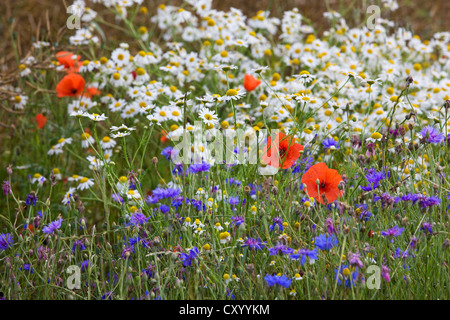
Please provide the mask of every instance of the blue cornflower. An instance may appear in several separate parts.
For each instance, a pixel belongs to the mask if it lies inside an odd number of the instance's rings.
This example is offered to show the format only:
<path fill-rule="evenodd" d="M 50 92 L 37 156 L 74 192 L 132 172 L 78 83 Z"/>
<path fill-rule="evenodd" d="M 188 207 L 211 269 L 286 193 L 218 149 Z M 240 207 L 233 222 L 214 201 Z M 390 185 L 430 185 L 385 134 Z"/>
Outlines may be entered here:
<path fill-rule="evenodd" d="M 156 198 L 159 200 L 166 198 L 174 198 L 180 195 L 182 191 L 176 188 L 155 188 L 152 193 L 152 197 Z"/>
<path fill-rule="evenodd" d="M 162 213 L 168 213 L 170 211 L 170 207 L 164 204 L 161 204 L 159 209 L 160 209 Z"/>
<path fill-rule="evenodd" d="M 320 234 L 322 235 L 317 236 L 314 238 L 314 242 L 315 246 L 319 248 L 321 250 L 328 250 L 338 245 L 338 240 L 336 236 L 337 235 L 331 234 L 333 235 Z"/>
<path fill-rule="evenodd" d="M 81 271 L 82 271 L 88 268 L 89 264 L 89 261 L 87 260 L 85 260 L 80 263 Z"/>
<path fill-rule="evenodd" d="M 361 186 L 360 186 L 362 190 L 366 191 L 370 191 L 375 189 L 379 186 L 379 182 L 385 178 L 390 178 L 390 174 L 389 170 L 387 174 L 385 174 L 383 170 L 381 171 L 376 171 L 375 169 L 371 168 L 367 170 L 366 178 L 368 182 L 368 183 L 367 187 Z"/>
<path fill-rule="evenodd" d="M 437 197 L 435 196 L 431 196 L 431 197 L 423 199 L 419 199 L 419 205 L 423 208 L 429 207 L 430 206 L 434 206 L 440 204 L 441 200 Z"/>
<path fill-rule="evenodd" d="M 381 235 L 382 235 L 386 237 L 392 238 L 390 242 L 394 242 L 394 240 L 393 238 L 396 237 L 400 236 L 404 230 L 404 228 L 399 228 L 397 225 L 392 228 L 388 229 L 385 231 L 381 231 Z"/>
<path fill-rule="evenodd" d="M 340 148 L 339 144 L 332 138 L 330 136 L 322 141 L 322 144 L 325 150 L 332 149 L 336 149 L 336 150 Z"/>
<path fill-rule="evenodd" d="M 235 295 L 231 293 L 231 292 L 227 287 L 226 291 L 226 295 L 232 299 L 235 299 Z"/>
<path fill-rule="evenodd" d="M 84 244 L 84 240 L 77 240 L 74 244 L 72 248 L 73 253 L 75 253 L 75 252 L 77 248 L 81 251 L 86 250 L 86 248 Z"/>
<path fill-rule="evenodd" d="M 29 271 L 31 273 L 35 272 L 34 271 L 34 270 L 30 264 L 25 264 L 19 269 L 22 271 Z"/>
<path fill-rule="evenodd" d="M 242 185 L 242 182 L 234 178 L 228 178 L 230 179 L 225 179 L 225 182 L 231 185 L 235 185 L 238 186 Z"/>
<path fill-rule="evenodd" d="M 10 233 L 5 233 L 7 234 L 1 234 L 0 237 L 0 251 L 4 251 L 8 249 L 10 247 L 12 247 L 13 243 L 12 237 Z"/>
<path fill-rule="evenodd" d="M 444 140 L 444 135 L 437 129 L 432 126 L 425 126 L 419 133 L 426 142 L 434 144 L 438 144 Z"/>
<path fill-rule="evenodd" d="M 154 273 L 153 267 L 150 263 L 147 268 L 148 269 L 142 269 L 142 276 L 145 273 L 148 277 L 149 278 L 153 278 L 155 275 L 155 271 Z"/>
<path fill-rule="evenodd" d="M 183 253 L 180 256 L 180 258 L 184 267 L 190 266 L 192 265 L 192 261 L 198 257 L 199 253 L 199 249 L 196 247 L 195 247 L 189 251 L 189 254 Z"/>
<path fill-rule="evenodd" d="M 64 219 L 60 218 L 59 219 L 52 222 L 48 225 L 49 226 L 44 227 L 42 231 L 47 234 L 50 234 L 54 232 L 61 227 L 61 224 L 63 220 Z"/>
<path fill-rule="evenodd" d="M 134 247 L 136 243 L 137 244 L 141 243 L 144 248 L 149 248 L 149 246 L 145 239 L 142 239 L 138 236 L 137 236 L 133 238 L 129 238 L 129 242 L 131 247 Z"/>
<path fill-rule="evenodd" d="M 246 240 L 242 246 L 243 247 L 248 247 L 252 250 L 260 250 L 264 248 L 265 247 L 264 243 L 261 242 L 256 239 L 252 238 L 250 238 Z"/>
<path fill-rule="evenodd" d="M 112 300 L 113 293 L 109 291 L 107 291 L 101 298 L 101 300 Z"/>
<path fill-rule="evenodd" d="M 314 261 L 318 259 L 318 255 L 317 248 L 316 248 L 312 250 L 304 249 L 299 249 L 297 253 L 298 254 L 291 254 L 290 257 L 293 260 L 297 260 L 301 257 L 300 263 L 301 261 L 301 267 L 306 262 L 306 258 L 309 258 L 311 264 L 315 262 Z"/>
<path fill-rule="evenodd" d="M 176 211 L 181 205 L 182 207 L 183 201 L 183 197 L 177 197 L 172 201 L 171 206 L 175 207 Z"/>
<path fill-rule="evenodd" d="M 189 172 L 192 173 L 206 172 L 209 171 L 210 167 L 210 165 L 205 162 L 200 163 L 202 164 L 191 164 L 189 168 Z"/>
<path fill-rule="evenodd" d="M 358 276 L 357 268 L 349 268 L 348 264 L 344 264 L 343 266 L 342 264 L 340 269 L 335 269 L 336 277 L 338 285 L 342 285 L 342 280 L 341 282 L 342 276 L 345 280 L 345 285 L 346 287 L 350 287 L 355 286 Z M 345 275 L 346 271 L 350 272 L 350 274 L 349 275 Z"/>
<path fill-rule="evenodd" d="M 178 155 L 179 151 L 180 150 L 174 149 L 173 148 L 173 147 L 168 147 L 164 148 L 161 153 L 167 160 L 175 160 L 177 155 Z"/>
<path fill-rule="evenodd" d="M 281 218 L 282 217 L 277 217 L 273 218 L 273 220 L 274 223 L 269 227 L 269 231 L 270 231 L 274 230 L 275 226 L 279 225 L 278 226 L 280 231 L 283 231 L 283 222 Z"/>
<path fill-rule="evenodd" d="M 287 254 L 292 254 L 294 251 L 294 249 L 286 247 L 286 246 L 282 244 L 278 244 L 272 248 L 268 248 L 270 255 Z"/>
<path fill-rule="evenodd" d="M 285 275 L 280 276 L 267 274 L 265 278 L 264 278 L 266 281 L 269 287 L 276 286 L 274 285 L 279 285 L 284 287 L 287 288 L 291 285 L 292 279 L 289 278 Z"/>

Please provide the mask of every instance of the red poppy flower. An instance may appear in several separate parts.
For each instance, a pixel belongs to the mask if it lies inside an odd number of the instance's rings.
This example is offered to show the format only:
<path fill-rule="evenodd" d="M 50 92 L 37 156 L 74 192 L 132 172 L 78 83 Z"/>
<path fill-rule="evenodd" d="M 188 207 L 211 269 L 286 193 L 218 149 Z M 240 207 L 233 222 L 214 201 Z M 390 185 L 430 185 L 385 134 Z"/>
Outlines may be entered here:
<path fill-rule="evenodd" d="M 169 138 L 168 140 L 167 135 L 165 131 L 163 129 L 161 132 L 161 136 L 160 141 L 164 143 L 165 142 L 169 141 Z"/>
<path fill-rule="evenodd" d="M 47 121 L 47 118 L 42 114 L 37 114 L 35 118 L 36 119 L 37 127 L 40 129 L 42 129 L 45 125 Z"/>
<path fill-rule="evenodd" d="M 31 233 L 34 233 L 35 231 L 35 229 L 33 225 L 29 224 L 27 228 Z M 23 233 L 23 229 L 24 231 L 23 227 L 20 232 L 21 236 Z"/>
<path fill-rule="evenodd" d="M 83 96 L 86 97 L 91 98 L 95 95 L 100 95 L 101 93 L 101 91 L 94 87 L 87 87 L 87 88 Z"/>
<path fill-rule="evenodd" d="M 322 197 L 324 194 L 330 204 L 343 194 L 343 190 L 339 190 L 338 186 L 342 179 L 341 175 L 337 171 L 333 169 L 329 169 L 325 163 L 318 163 L 309 168 L 309 169 L 303 176 L 301 181 L 306 187 L 306 192 L 310 198 L 311 197 L 316 198 L 320 203 L 324 204 Z"/>
<path fill-rule="evenodd" d="M 70 52 L 65 51 L 61 51 L 56 54 L 56 57 L 58 61 L 61 65 L 64 65 L 65 70 L 68 72 L 78 72 L 81 64 L 79 62 L 81 57 L 78 55 L 75 60 L 74 58 L 74 54 Z"/>
<path fill-rule="evenodd" d="M 83 77 L 78 74 L 72 73 L 71 73 L 67 75 L 56 85 L 57 97 L 71 96 L 70 97 L 81 95 L 80 94 L 84 91 L 85 85 L 85 81 Z"/>
<path fill-rule="evenodd" d="M 248 91 L 252 91 L 254 90 L 260 85 L 261 81 L 262 80 L 257 79 L 250 75 L 246 74 L 245 73 L 244 80 L 244 88 Z"/>
<path fill-rule="evenodd" d="M 273 144 L 271 141 L 271 136 L 268 137 L 267 144 L 264 149 L 263 154 L 263 161 L 267 164 L 272 166 L 278 168 L 282 165 L 282 169 L 290 168 L 299 157 L 300 155 L 300 151 L 305 148 L 301 145 L 296 143 L 293 136 L 287 136 L 283 133 L 279 132 Z"/>

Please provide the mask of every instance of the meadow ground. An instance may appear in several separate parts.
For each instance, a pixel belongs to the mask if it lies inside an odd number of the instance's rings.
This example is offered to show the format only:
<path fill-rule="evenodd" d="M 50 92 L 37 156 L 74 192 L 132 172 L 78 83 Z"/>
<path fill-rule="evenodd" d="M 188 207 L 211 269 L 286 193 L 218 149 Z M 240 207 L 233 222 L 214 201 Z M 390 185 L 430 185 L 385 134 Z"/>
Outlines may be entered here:
<path fill-rule="evenodd" d="M 450 34 L 445 12 L 449 2 L 377 1 L 375 9 L 366 15 L 369 1 L 289 2 L 196 1 L 76 0 L 67 15 L 64 1 L 6 1 L 1 16 L 0 27 L 7 40 L 1 43 L 0 94 L 0 299 L 160 299 L 165 300 L 318 299 L 449 299 L 449 251 L 450 71 Z"/>

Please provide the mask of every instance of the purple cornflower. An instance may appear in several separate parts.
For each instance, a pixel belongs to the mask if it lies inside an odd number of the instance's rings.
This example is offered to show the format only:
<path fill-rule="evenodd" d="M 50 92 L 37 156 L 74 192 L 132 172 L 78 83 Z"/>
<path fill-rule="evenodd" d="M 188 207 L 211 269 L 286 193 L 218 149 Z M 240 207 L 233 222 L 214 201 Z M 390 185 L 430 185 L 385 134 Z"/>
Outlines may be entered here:
<path fill-rule="evenodd" d="M 306 262 L 306 258 L 308 257 L 310 261 L 310 264 L 314 263 L 314 261 L 318 259 L 318 255 L 317 248 L 316 248 L 312 250 L 304 249 L 299 249 L 296 254 L 291 254 L 290 257 L 293 260 L 298 260 L 301 256 L 301 267 Z"/>
<path fill-rule="evenodd" d="M 294 249 L 286 247 L 286 246 L 282 244 L 278 244 L 272 248 L 268 248 L 270 255 L 276 255 L 281 254 L 279 255 L 286 254 L 292 254 L 294 251 Z"/>
<path fill-rule="evenodd" d="M 444 135 L 437 129 L 432 126 L 425 126 L 419 133 L 422 137 L 422 139 L 426 142 L 434 144 L 438 144 L 444 140 Z"/>
<path fill-rule="evenodd" d="M 385 192 L 380 196 L 374 195 L 373 200 L 373 202 L 376 202 L 381 199 L 382 207 L 388 206 L 388 204 L 391 208 L 392 210 L 394 203 L 398 202 L 399 199 L 397 198 L 392 197 L 389 193 Z"/>
<path fill-rule="evenodd" d="M 239 197 L 237 196 L 233 197 L 229 197 L 228 203 L 229 201 L 229 203 L 232 207 L 232 211 L 234 212 L 235 210 L 235 206 L 239 204 Z"/>
<path fill-rule="evenodd" d="M 7 234 L 1 234 L 0 237 L 0 251 L 4 251 L 8 249 L 10 246 L 11 248 L 14 242 L 13 241 L 10 233 L 5 233 Z"/>
<path fill-rule="evenodd" d="M 113 193 L 112 196 L 112 198 L 114 201 L 124 203 L 124 201 L 122 197 L 117 193 Z"/>
<path fill-rule="evenodd" d="M 138 211 L 135 212 L 135 213 L 131 215 L 130 220 L 130 222 L 126 225 L 129 226 L 132 224 L 136 226 L 139 225 L 144 225 L 150 218 L 151 217 L 146 217 L 142 212 Z"/>
<path fill-rule="evenodd" d="M 12 194 L 10 182 L 9 184 L 9 181 L 3 181 L 2 186 L 3 193 L 4 195 L 8 195 Z"/>
<path fill-rule="evenodd" d="M 417 248 L 418 238 L 417 239 L 414 235 L 411 239 L 409 247 L 410 246 L 414 251 Z"/>
<path fill-rule="evenodd" d="M 130 246 L 126 246 L 123 250 L 121 256 L 122 259 L 128 259 L 135 251 L 133 246 L 131 244 Z"/>
<path fill-rule="evenodd" d="M 47 234 L 50 234 L 54 232 L 61 227 L 61 224 L 63 220 L 64 219 L 60 218 L 59 219 L 52 222 L 48 225 L 49 226 L 44 227 L 42 231 Z"/>
<path fill-rule="evenodd" d="M 385 231 L 381 231 L 381 235 L 385 236 L 386 237 L 392 238 L 391 241 L 393 244 L 394 240 L 393 238 L 396 237 L 400 236 L 404 230 L 404 228 L 399 228 L 397 225 L 392 228 L 388 229 Z"/>
<path fill-rule="evenodd" d="M 390 276 L 389 272 L 392 271 L 386 266 L 388 265 L 382 265 L 382 267 L 381 274 L 383 278 L 384 278 L 386 282 L 390 282 Z"/>
<path fill-rule="evenodd" d="M 31 205 L 35 206 L 37 201 L 37 197 L 35 193 L 33 192 L 32 192 L 27 196 L 26 203 L 27 205 Z"/>
<path fill-rule="evenodd" d="M 170 146 L 165 148 L 164 148 L 161 153 L 167 160 L 175 160 L 177 155 L 178 155 L 179 151 L 180 150 L 174 149 Z"/>
<path fill-rule="evenodd" d="M 234 216 L 236 217 L 231 217 L 231 226 L 235 225 L 237 227 L 242 224 L 244 223 L 244 217 L 238 216 Z"/>
<path fill-rule="evenodd" d="M 196 247 L 195 247 L 189 251 L 189 254 L 183 253 L 180 256 L 180 258 L 184 267 L 191 266 L 193 261 L 194 260 L 198 257 L 199 253 L 199 249 Z"/>
<path fill-rule="evenodd" d="M 274 275 L 269 275 L 269 274 L 263 279 L 265 279 L 269 287 L 276 286 L 274 285 L 279 285 L 284 287 L 287 288 L 291 285 L 292 279 L 290 279 L 285 275 L 280 276 Z"/>
<path fill-rule="evenodd" d="M 355 266 L 355 265 L 359 267 L 359 268 L 363 268 L 363 264 L 360 258 L 360 254 L 358 253 L 351 253 L 351 252 L 348 254 L 350 265 Z"/>
<path fill-rule="evenodd" d="M 375 150 L 376 146 L 375 143 L 368 143 L 366 146 L 367 150 L 365 155 L 366 155 L 367 158 L 370 158 L 371 156 L 375 156 Z"/>
<path fill-rule="evenodd" d="M 340 148 L 339 144 L 332 138 L 331 137 L 324 139 L 322 142 L 322 144 L 325 150 L 332 149 L 336 149 L 336 150 Z"/>
<path fill-rule="evenodd" d="M 440 204 L 441 200 L 437 197 L 436 196 L 432 196 L 428 198 L 427 197 L 419 198 L 418 202 L 421 207 L 424 208 L 437 205 Z"/>
<path fill-rule="evenodd" d="M 242 246 L 243 247 L 248 247 L 252 250 L 260 250 L 264 248 L 265 246 L 264 244 L 256 239 L 252 238 L 250 238 L 246 240 Z"/>
<path fill-rule="evenodd" d="M 325 220 L 325 224 L 327 228 L 328 232 L 330 235 L 336 232 L 334 227 L 333 224 L 333 220 L 331 218 L 328 218 Z"/>
<path fill-rule="evenodd" d="M 428 232 L 429 234 L 433 234 L 433 230 L 432 229 L 433 225 L 431 223 L 425 222 L 422 225 L 421 231 L 422 230 L 424 231 L 424 233 Z"/>

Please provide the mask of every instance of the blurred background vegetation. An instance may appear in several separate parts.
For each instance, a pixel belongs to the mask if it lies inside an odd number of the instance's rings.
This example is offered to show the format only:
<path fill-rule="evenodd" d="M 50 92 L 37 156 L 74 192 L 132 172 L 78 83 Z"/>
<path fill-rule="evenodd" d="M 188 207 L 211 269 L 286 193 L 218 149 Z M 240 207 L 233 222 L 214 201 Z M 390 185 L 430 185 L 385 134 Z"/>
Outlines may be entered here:
<path fill-rule="evenodd" d="M 14 46 L 16 46 L 20 58 L 26 55 L 31 46 L 31 42 L 38 36 L 43 40 L 47 39 L 54 43 L 59 41 L 65 33 L 73 34 L 73 30 L 69 30 L 64 26 L 69 15 L 66 11 L 67 7 L 74 2 L 70 0 L 2 0 L 0 7 L 0 33 L 2 41 L 0 41 L 0 74 L 17 67 L 18 58 L 15 53 Z M 350 27 L 354 27 L 363 21 L 367 6 L 374 4 L 380 4 L 380 0 L 319 0 L 315 1 L 307 0 L 213 0 L 213 8 L 224 10 L 232 7 L 241 9 L 248 18 L 255 15 L 257 11 L 270 9 L 272 16 L 282 17 L 283 12 L 297 7 L 302 15 L 309 19 L 319 33 L 330 26 L 324 18 L 323 14 L 327 9 L 335 10 L 344 15 Z M 433 0 L 429 1 L 417 0 L 398 0 L 399 8 L 393 12 L 383 12 L 382 17 L 396 21 L 398 25 L 407 28 L 423 38 L 430 38 L 434 32 L 450 30 L 450 20 L 448 16 L 450 9 L 450 0 Z M 183 0 L 144 0 L 143 5 L 147 6 L 150 16 L 160 3 L 175 5 L 180 5 Z M 114 21 L 113 15 L 100 5 L 96 5 L 92 8 L 98 11 L 106 21 Z M 108 40 L 117 36 L 119 33 L 112 29 L 107 34 Z M 147 27 L 151 22 L 147 20 Z"/>

